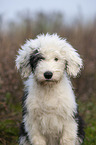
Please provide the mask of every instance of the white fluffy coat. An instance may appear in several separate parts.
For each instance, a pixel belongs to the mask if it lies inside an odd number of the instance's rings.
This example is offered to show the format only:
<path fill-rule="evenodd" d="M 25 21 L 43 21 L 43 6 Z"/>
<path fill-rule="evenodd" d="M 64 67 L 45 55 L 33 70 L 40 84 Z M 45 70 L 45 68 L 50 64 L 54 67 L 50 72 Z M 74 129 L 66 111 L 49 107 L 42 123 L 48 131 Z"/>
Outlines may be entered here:
<path fill-rule="evenodd" d="M 82 60 L 79 55 L 76 51 L 66 40 L 59 37 L 59 36 L 55 34 L 51 35 L 48 34 L 44 35 L 39 35 L 35 40 L 31 40 L 27 41 L 25 45 L 23 45 L 19 51 L 19 53 L 16 60 L 16 65 L 18 69 L 19 70 L 20 70 L 23 77 L 28 77 L 27 81 L 25 83 L 26 88 L 28 92 L 28 94 L 27 98 L 24 103 L 25 103 L 23 107 L 27 107 L 27 112 L 23 117 L 23 121 L 25 125 L 25 129 L 28 134 L 29 138 L 30 144 L 34 145 L 78 145 L 82 142 L 79 137 L 78 139 L 77 133 L 77 129 L 78 125 L 74 119 L 74 113 L 77 113 L 77 105 L 75 101 L 75 97 L 74 92 L 73 92 L 71 83 L 67 74 L 75 77 L 80 70 L 82 66 Z M 30 65 L 28 65 L 30 56 L 35 51 L 33 50 L 38 50 L 38 53 L 42 54 L 42 55 L 45 59 L 38 62 L 38 63 L 34 72 L 32 74 L 32 70 Z M 44 77 L 44 72 L 47 72 L 45 71 L 50 71 L 54 74 L 53 75 L 50 81 L 47 81 Z M 29 145 L 29 143 L 25 140 L 24 136 L 22 139 L 21 137 L 20 145 L 22 144 L 25 145 Z M 57 62 L 53 59 L 58 58 Z"/>

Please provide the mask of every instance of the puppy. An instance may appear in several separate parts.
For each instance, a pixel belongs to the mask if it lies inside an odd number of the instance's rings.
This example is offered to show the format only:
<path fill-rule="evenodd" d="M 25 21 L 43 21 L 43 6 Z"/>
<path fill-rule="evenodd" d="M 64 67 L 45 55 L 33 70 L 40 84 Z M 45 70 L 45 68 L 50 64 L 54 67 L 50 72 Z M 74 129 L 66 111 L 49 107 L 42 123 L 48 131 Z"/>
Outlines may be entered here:
<path fill-rule="evenodd" d="M 21 125 L 21 129 L 19 141 L 19 145 L 79 145 L 83 143 L 84 137 L 84 133 L 83 129 L 84 127 L 83 122 L 77 111 L 77 105 L 75 99 L 75 97 L 69 77 L 70 76 L 76 77 L 83 65 L 80 56 L 74 48 L 64 39 L 60 37 L 56 34 L 51 35 L 46 33 L 46 35 L 42 34 L 43 35 L 38 35 L 36 39 L 30 39 L 19 49 L 18 54 L 16 60 L 16 65 L 22 76 L 27 79 L 25 82 L 25 93 L 22 100 L 23 112 L 23 119 Z"/>

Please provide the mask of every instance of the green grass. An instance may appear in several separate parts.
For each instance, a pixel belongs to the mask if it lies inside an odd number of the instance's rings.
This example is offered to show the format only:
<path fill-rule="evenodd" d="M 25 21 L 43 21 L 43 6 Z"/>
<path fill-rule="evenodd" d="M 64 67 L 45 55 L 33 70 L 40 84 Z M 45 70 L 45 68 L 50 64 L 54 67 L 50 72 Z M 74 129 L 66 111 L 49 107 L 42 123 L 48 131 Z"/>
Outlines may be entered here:
<path fill-rule="evenodd" d="M 19 131 L 16 124 L 18 124 L 14 121 L 16 120 L 10 120 L 6 119 L 5 121 L 1 121 L 0 124 L 0 138 L 1 142 L 0 145 L 7 144 L 5 145 L 9 144 L 12 145 L 16 145 L 18 140 L 18 135 Z"/>
<path fill-rule="evenodd" d="M 8 106 L 9 111 L 10 109 L 10 114 L 6 114 L 6 110 L 5 112 L 5 116 L 2 120 L 1 118 L 0 125 L 0 145 L 18 145 L 18 141 L 19 127 L 21 119 L 21 108 L 20 103 L 16 104 L 14 104 L 10 106 L 11 102 L 11 97 L 10 93 L 7 93 L 6 97 L 7 99 L 6 98 L 6 103 Z M 79 107 L 79 111 L 81 115 L 82 115 L 85 122 L 85 139 L 83 145 L 96 145 L 96 101 L 94 96 L 91 97 L 92 99 L 86 101 L 78 100 Z"/>
<path fill-rule="evenodd" d="M 83 116 L 83 118 L 85 122 L 85 137 L 84 144 L 82 145 L 96 145 L 96 102 L 95 97 L 91 97 L 93 98 L 83 103 L 80 101 L 79 102 L 79 108 L 80 112 Z"/>
<path fill-rule="evenodd" d="M 7 92 L 3 101 L 4 102 L 0 102 L 0 109 L 1 113 L 0 120 L 0 145 L 18 145 L 18 143 L 19 129 L 21 118 L 21 107 L 20 103 L 17 103 L 13 101 L 13 98 L 11 93 Z"/>

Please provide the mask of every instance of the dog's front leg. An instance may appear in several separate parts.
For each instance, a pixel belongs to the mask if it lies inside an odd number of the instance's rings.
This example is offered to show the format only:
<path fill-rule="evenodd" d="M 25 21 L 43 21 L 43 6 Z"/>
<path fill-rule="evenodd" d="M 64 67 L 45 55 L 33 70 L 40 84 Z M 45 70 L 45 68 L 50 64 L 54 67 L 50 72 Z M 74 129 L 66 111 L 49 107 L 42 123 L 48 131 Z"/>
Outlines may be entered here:
<path fill-rule="evenodd" d="M 43 136 L 37 128 L 36 126 L 32 127 L 32 130 L 29 131 L 29 139 L 32 145 L 48 145 L 46 144 L 46 140 L 45 136 Z"/>
<path fill-rule="evenodd" d="M 60 145 L 75 145 L 76 140 L 77 136 L 77 125 L 75 121 L 73 120 L 71 121 L 67 121 L 64 123 L 64 127 L 61 139 L 60 140 Z"/>
<path fill-rule="evenodd" d="M 33 145 L 46 145 L 46 141 L 44 137 L 39 134 L 37 134 L 33 136 L 31 140 L 32 144 Z"/>

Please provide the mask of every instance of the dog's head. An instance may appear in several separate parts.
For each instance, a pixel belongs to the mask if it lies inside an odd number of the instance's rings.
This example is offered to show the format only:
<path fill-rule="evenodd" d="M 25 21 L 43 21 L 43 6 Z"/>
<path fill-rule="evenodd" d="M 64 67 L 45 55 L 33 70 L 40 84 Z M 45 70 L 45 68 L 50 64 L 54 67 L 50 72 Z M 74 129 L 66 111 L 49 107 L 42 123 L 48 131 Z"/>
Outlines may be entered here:
<path fill-rule="evenodd" d="M 21 74 L 24 77 L 28 77 L 32 72 L 35 78 L 37 82 L 57 82 L 61 80 L 65 71 L 66 71 L 68 75 L 76 77 L 82 67 L 82 60 L 79 55 L 76 51 L 66 40 L 61 38 L 56 34 L 51 35 L 47 34 L 45 35 L 41 35 L 37 36 L 37 38 L 33 40 L 32 39 L 26 42 L 21 48 L 18 53 L 16 61 L 16 65 L 18 70 L 20 70 Z"/>

